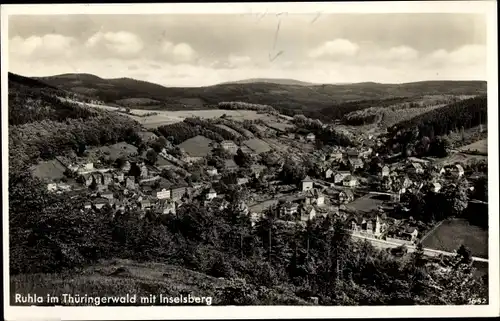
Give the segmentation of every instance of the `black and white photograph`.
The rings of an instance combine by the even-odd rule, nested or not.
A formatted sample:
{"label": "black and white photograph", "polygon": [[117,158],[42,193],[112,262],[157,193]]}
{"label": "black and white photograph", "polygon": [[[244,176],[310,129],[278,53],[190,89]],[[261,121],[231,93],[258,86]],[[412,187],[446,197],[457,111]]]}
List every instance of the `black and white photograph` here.
{"label": "black and white photograph", "polygon": [[[317,316],[426,315],[422,307],[433,307],[428,314],[498,316],[498,98],[496,1],[448,1],[402,3],[265,3],[81,5],[2,5],[2,146],[5,306],[13,320],[27,313],[41,319],[86,306],[98,319],[105,308],[109,318],[143,318],[156,310],[162,317],[191,319],[266,316],[313,317],[318,307],[332,307]],[[138,311],[119,312],[119,307],[138,306]],[[83,317],[76,309],[67,320]]]}

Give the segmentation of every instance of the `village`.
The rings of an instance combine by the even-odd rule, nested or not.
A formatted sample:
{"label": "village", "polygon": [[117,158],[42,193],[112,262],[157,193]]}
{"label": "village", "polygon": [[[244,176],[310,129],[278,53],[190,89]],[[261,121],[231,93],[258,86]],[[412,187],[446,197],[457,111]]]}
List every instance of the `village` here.
{"label": "village", "polygon": [[[385,240],[401,244],[414,244],[432,227],[405,215],[406,208],[401,202],[401,197],[418,189],[438,194],[444,185],[454,183],[465,176],[466,172],[461,164],[438,165],[431,160],[412,158],[385,164],[373,160],[382,159],[374,150],[384,143],[382,135],[362,135],[360,147],[318,146],[314,133],[294,128],[285,117],[272,123],[254,122],[254,132],[247,135],[247,139],[214,141],[202,135],[190,138],[177,145],[151,131],[144,130],[138,134],[143,145],[139,148],[126,142],[87,150],[81,155],[60,156],[53,160],[39,163],[33,170],[33,174],[47,182],[47,190],[53,193],[86,200],[82,211],[109,209],[116,211],[138,210],[145,215],[148,211],[161,215],[174,215],[185,203],[198,202],[204,207],[214,203],[222,209],[228,207],[234,200],[228,198],[228,189],[245,190],[244,199],[239,199],[238,208],[250,217],[253,225],[272,207],[279,212],[279,221],[291,224],[301,224],[320,216],[330,216],[345,221],[352,235]],[[315,168],[299,181],[283,181],[284,167],[299,163],[305,159]],[[469,179],[475,179],[475,173],[468,173]]]}

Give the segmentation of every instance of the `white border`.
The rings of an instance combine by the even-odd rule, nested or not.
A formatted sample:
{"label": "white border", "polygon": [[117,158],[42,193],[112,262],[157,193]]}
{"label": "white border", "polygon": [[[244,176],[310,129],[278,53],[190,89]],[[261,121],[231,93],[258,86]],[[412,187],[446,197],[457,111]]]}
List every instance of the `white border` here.
{"label": "white border", "polygon": [[3,184],[2,195],[3,213],[8,213],[8,138],[7,88],[8,56],[8,16],[19,14],[27,15],[68,14],[177,14],[211,13],[216,14],[288,13],[412,13],[481,13],[488,16],[487,62],[488,66],[488,129],[489,181],[489,273],[489,306],[440,306],[382,307],[303,307],[293,306],[239,307],[125,307],[121,308],[109,307],[80,308],[60,307],[10,307],[9,303],[8,216],[3,214],[4,238],[4,308],[6,320],[25,319],[31,320],[42,319],[52,319],[77,320],[83,318],[90,320],[121,319],[125,320],[140,319],[204,319],[287,318],[365,318],[376,317],[397,318],[404,317],[499,316],[499,267],[498,165],[498,62],[496,1],[413,1],[415,2],[297,3],[280,3],[168,4],[95,4],[5,5],[1,6],[1,39],[2,91],[2,170]]}

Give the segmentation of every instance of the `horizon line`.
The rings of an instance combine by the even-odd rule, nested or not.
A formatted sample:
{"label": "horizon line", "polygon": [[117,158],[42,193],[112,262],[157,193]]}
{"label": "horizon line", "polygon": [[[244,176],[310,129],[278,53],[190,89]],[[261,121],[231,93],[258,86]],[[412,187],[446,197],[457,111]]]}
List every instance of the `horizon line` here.
{"label": "horizon line", "polygon": [[[256,81],[252,83],[272,83],[271,80],[288,80],[305,83],[301,86],[322,86],[329,85],[334,86],[349,85],[364,84],[368,83],[384,85],[400,85],[425,82],[468,82],[472,81],[477,82],[488,82],[484,79],[470,79],[452,80],[448,79],[434,80],[419,80],[407,82],[381,82],[370,80],[355,82],[318,83],[292,78],[278,78],[262,77],[242,79],[222,82],[209,85],[199,86],[191,86],[187,85],[181,86],[169,86],[158,83],[131,77],[125,77],[105,78],[95,74],[82,72],[74,73],[64,73],[42,76],[30,76],[24,75],[10,71],[7,72],[24,77],[34,79],[47,78],[68,75],[87,75],[96,77],[105,80],[131,79],[132,80],[158,85],[167,88],[200,88],[217,86],[221,85],[240,84],[242,85],[246,83],[238,83],[241,82],[261,79],[265,81]],[[285,86],[292,86],[295,84],[278,84]]]}

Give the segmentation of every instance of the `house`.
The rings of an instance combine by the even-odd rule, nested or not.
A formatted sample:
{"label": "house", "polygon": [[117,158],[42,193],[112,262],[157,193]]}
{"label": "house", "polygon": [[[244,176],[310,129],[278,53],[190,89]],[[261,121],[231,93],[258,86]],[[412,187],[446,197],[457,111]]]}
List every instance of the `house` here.
{"label": "house", "polygon": [[140,164],[142,165],[139,165],[140,169],[140,177],[143,178],[147,178],[149,175],[149,171],[148,167],[144,164]]}
{"label": "house", "polygon": [[386,176],[382,178],[381,186],[383,190],[387,190],[385,191],[391,190],[393,182],[393,180],[390,176]]}
{"label": "house", "polygon": [[298,213],[298,204],[290,202],[286,202],[282,208],[282,213],[285,215],[293,215],[297,213]]}
{"label": "house", "polygon": [[330,152],[330,157],[328,157],[332,160],[337,161],[341,161],[343,158],[343,153],[340,151],[335,151],[331,153]]}
{"label": "house", "polygon": [[164,188],[159,188],[155,190],[153,190],[152,195],[154,197],[161,200],[165,199],[169,199],[171,195],[171,191],[169,188],[163,187]]}
{"label": "house", "polygon": [[105,198],[109,200],[112,200],[114,197],[112,192],[102,192],[104,193],[100,193],[100,196],[103,198]]}
{"label": "house", "polygon": [[238,166],[232,159],[227,159],[229,160],[225,160],[224,167],[226,171],[232,172],[237,171],[239,167]]}
{"label": "house", "polygon": [[381,171],[381,176],[384,177],[388,177],[390,173],[390,169],[389,166],[385,165],[385,167],[384,165]]}
{"label": "house", "polygon": [[126,177],[126,188],[128,189],[132,189],[130,190],[136,189],[135,177],[131,176],[127,176],[129,177]]}
{"label": "house", "polygon": [[245,145],[243,145],[238,148],[245,154],[250,156],[251,157],[256,157],[258,155],[255,151],[251,149],[247,146]]}
{"label": "house", "polygon": [[211,188],[206,195],[206,199],[209,200],[211,200],[217,197],[217,195],[216,191],[212,188]]}
{"label": "house", "polygon": [[267,166],[254,164],[250,166],[250,168],[253,176],[257,178],[260,177],[261,173],[268,168],[266,167]]}
{"label": "house", "polygon": [[351,175],[347,176],[346,176],[342,182],[342,185],[346,187],[355,187],[358,183],[358,179]]}
{"label": "house", "polygon": [[83,182],[85,185],[85,186],[89,187],[93,182],[93,176],[90,174],[82,174],[80,177],[80,178]]}
{"label": "house", "polygon": [[401,195],[403,190],[399,190],[399,191],[391,193],[390,194],[390,198],[392,202],[400,202],[401,198]]}
{"label": "house", "polygon": [[206,169],[208,175],[213,176],[217,175],[218,173],[217,169],[214,167],[208,167],[207,170]]}
{"label": "house", "polygon": [[418,231],[416,227],[411,227],[409,226],[405,228],[402,234],[406,239],[408,239],[413,242],[416,240],[418,235]]}
{"label": "house", "polygon": [[222,148],[231,154],[234,155],[236,154],[239,147],[232,141],[230,140],[225,140],[220,143],[221,148]]}
{"label": "house", "polygon": [[334,173],[332,169],[328,168],[330,169],[327,169],[325,173],[325,177],[326,179],[330,179],[332,177],[333,173]]}
{"label": "house", "polygon": [[152,142],[158,138],[154,133],[147,131],[142,131],[138,132],[138,135],[144,143]]}
{"label": "house", "polygon": [[423,174],[424,172],[424,170],[421,164],[416,162],[412,162],[414,163],[411,163],[412,168],[412,172],[416,174]]}
{"label": "house", "polygon": [[48,183],[47,186],[47,190],[50,192],[55,192],[57,189],[57,184],[55,183]]}
{"label": "house", "polygon": [[431,191],[434,191],[432,192],[437,193],[441,190],[442,186],[439,182],[434,182],[430,184]]}
{"label": "house", "polygon": [[355,159],[360,157],[360,152],[354,148],[348,148],[344,153],[346,158],[349,159]]}
{"label": "house", "polygon": [[110,173],[106,173],[108,172],[104,173],[103,174],[103,185],[107,186],[108,185],[113,181],[113,175]]}
{"label": "house", "polygon": [[164,200],[160,205],[160,209],[162,214],[176,214],[176,203],[170,200]]}
{"label": "house", "polygon": [[91,174],[93,178],[93,183],[95,183],[97,185],[104,185],[104,181],[103,174],[99,172],[95,172]]}
{"label": "house", "polygon": [[339,193],[339,201],[342,203],[350,203],[350,202],[354,201],[354,193],[349,189],[345,189]]}
{"label": "house", "polygon": [[308,176],[302,180],[302,191],[307,191],[313,188],[313,182],[309,176]]}
{"label": "house", "polygon": [[248,183],[249,179],[247,178],[237,178],[237,184],[239,185],[243,185]]}
{"label": "house", "polygon": [[171,191],[171,199],[175,201],[179,200],[183,197],[186,192],[186,187],[176,187],[178,188],[173,188]]}
{"label": "house", "polygon": [[301,221],[308,221],[313,219],[316,215],[316,211],[314,207],[310,205],[305,205],[301,210],[300,217]]}
{"label": "house", "polygon": [[237,206],[235,210],[245,215],[248,215],[249,211],[249,208],[244,201],[240,201]]}
{"label": "house", "polygon": [[95,208],[100,209],[105,206],[105,205],[109,203],[109,200],[104,198],[97,198],[93,200],[92,199],[92,204]]}
{"label": "house", "polygon": [[334,183],[339,184],[343,182],[344,178],[349,176],[352,174],[348,171],[339,171],[334,177]]}
{"label": "house", "polygon": [[147,199],[143,199],[140,201],[140,205],[141,209],[146,210],[146,209],[150,209],[151,207],[151,201]]}
{"label": "house", "polygon": [[457,178],[459,178],[463,176],[465,172],[461,164],[456,164],[450,169],[450,173]]}
{"label": "house", "polygon": [[314,142],[316,137],[315,136],[313,133],[309,133],[306,137],[306,140],[309,141]]}
{"label": "house", "polygon": [[305,204],[310,205],[314,204],[320,206],[321,206],[325,204],[325,197],[318,189],[314,188],[313,189],[307,190],[306,193]]}
{"label": "house", "polygon": [[402,189],[406,189],[405,190],[409,188],[413,185],[413,182],[406,176],[405,175],[403,179],[402,177]]}
{"label": "house", "polygon": [[349,158],[349,164],[352,170],[360,169],[363,168],[364,165],[362,159],[360,158]]}

